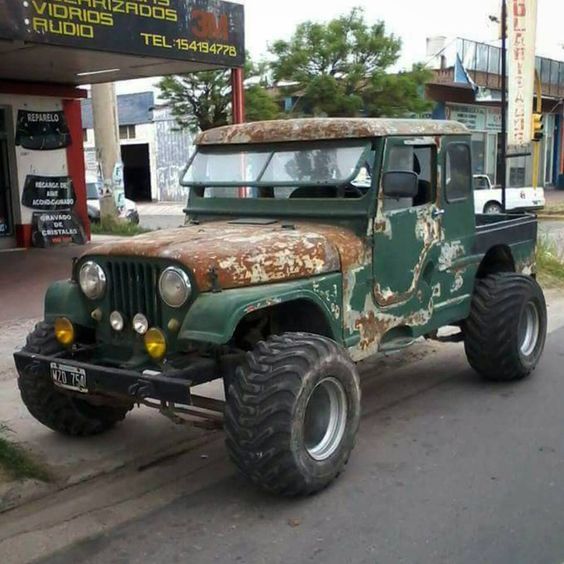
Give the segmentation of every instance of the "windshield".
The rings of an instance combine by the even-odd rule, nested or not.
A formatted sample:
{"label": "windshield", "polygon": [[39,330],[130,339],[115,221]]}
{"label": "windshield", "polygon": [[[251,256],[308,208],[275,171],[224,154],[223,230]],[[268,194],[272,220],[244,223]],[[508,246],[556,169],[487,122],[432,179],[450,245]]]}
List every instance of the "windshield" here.
{"label": "windshield", "polygon": [[353,143],[333,143],[303,144],[299,147],[270,148],[242,147],[200,147],[191,162],[184,176],[182,184],[189,186],[215,187],[219,186],[236,188],[253,186],[258,187],[285,187],[292,188],[308,186],[323,186],[336,187],[352,181],[362,167],[370,148],[370,144],[364,141]]}

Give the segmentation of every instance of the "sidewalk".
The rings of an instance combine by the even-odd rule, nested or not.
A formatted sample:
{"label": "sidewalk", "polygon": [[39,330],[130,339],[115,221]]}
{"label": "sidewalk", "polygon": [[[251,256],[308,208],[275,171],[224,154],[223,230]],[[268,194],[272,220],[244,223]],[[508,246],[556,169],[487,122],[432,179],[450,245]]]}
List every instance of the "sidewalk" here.
{"label": "sidewalk", "polygon": [[140,216],[183,216],[184,214],[183,210],[186,206],[186,202],[151,202],[147,203],[138,203],[137,205],[138,211]]}

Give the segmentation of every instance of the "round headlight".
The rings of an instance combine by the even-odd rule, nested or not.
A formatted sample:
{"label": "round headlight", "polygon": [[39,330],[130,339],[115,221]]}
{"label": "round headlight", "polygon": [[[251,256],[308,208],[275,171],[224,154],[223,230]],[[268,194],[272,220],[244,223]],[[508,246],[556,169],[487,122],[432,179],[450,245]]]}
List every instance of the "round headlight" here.
{"label": "round headlight", "polygon": [[174,267],[169,267],[162,274],[159,281],[159,289],[161,297],[168,306],[175,308],[179,308],[183,306],[189,298],[192,290],[190,280],[186,273],[179,269]]}
{"label": "round headlight", "polygon": [[123,331],[125,325],[125,321],[123,315],[117,311],[113,311],[110,316],[110,324],[114,331],[119,332]]}
{"label": "round headlight", "polygon": [[145,335],[149,328],[149,323],[146,317],[142,314],[137,314],[133,319],[133,327],[136,333],[140,335]]}
{"label": "round headlight", "polygon": [[97,264],[91,261],[86,263],[80,268],[79,279],[80,287],[88,299],[95,300],[100,299],[104,294],[106,287],[106,276],[103,269]]}

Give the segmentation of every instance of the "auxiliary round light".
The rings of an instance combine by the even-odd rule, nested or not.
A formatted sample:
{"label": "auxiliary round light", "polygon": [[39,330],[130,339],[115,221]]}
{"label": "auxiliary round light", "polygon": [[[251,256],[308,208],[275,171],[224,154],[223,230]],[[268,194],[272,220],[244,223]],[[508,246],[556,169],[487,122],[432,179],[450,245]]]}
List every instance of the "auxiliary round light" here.
{"label": "auxiliary round light", "polygon": [[185,272],[175,267],[168,267],[161,275],[159,281],[159,291],[162,299],[169,307],[176,308],[182,307],[190,297],[192,289],[189,277]]}
{"label": "auxiliary round light", "polygon": [[68,318],[62,317],[55,320],[54,329],[56,338],[58,342],[62,345],[66,347],[72,345],[75,339],[75,330],[73,324]]}
{"label": "auxiliary round light", "polygon": [[162,331],[156,328],[151,328],[146,332],[144,339],[145,347],[150,357],[155,360],[161,360],[165,356],[167,349],[166,338]]}
{"label": "auxiliary round light", "polygon": [[123,315],[117,311],[113,311],[110,316],[110,324],[113,330],[117,332],[122,332],[125,326],[125,321]]}
{"label": "auxiliary round light", "polygon": [[100,265],[92,261],[89,261],[82,265],[79,274],[79,280],[80,286],[84,294],[91,300],[97,300],[103,297],[106,289],[106,276],[104,271]]}
{"label": "auxiliary round light", "polygon": [[148,320],[145,315],[141,314],[136,314],[133,319],[133,330],[140,335],[145,335],[149,328],[149,324]]}

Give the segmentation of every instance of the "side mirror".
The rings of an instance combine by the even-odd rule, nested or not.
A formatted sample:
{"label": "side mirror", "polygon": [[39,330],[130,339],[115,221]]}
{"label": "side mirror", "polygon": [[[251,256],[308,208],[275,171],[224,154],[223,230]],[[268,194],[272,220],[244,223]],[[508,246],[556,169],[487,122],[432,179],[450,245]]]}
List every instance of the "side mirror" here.
{"label": "side mirror", "polygon": [[419,177],[415,172],[407,171],[389,171],[384,174],[382,184],[383,188],[383,192],[386,197],[397,199],[406,198],[415,198],[418,192],[418,185]]}

